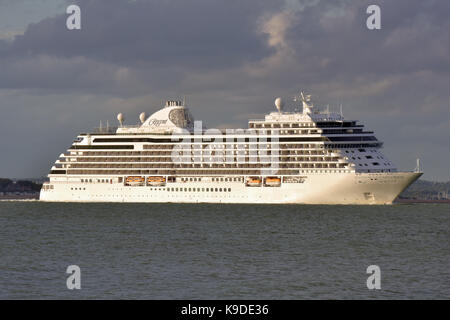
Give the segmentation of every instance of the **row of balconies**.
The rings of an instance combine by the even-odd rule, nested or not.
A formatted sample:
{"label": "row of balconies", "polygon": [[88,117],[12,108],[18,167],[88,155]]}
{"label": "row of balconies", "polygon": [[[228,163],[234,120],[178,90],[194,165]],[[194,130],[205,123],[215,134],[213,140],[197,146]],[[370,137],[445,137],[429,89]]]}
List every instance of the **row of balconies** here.
{"label": "row of balconies", "polygon": [[[185,170],[181,169],[171,170],[164,169],[160,170],[68,170],[67,174],[72,175],[140,175],[237,175],[235,174],[244,175],[261,175],[261,169],[257,170],[236,169],[234,170],[223,169],[219,170],[195,170],[189,169]],[[298,175],[300,170],[284,170],[282,169],[277,171],[277,174],[282,175]]]}
{"label": "row of balconies", "polygon": [[[181,156],[176,158],[180,162],[201,163],[213,163],[220,162],[224,163],[229,162],[237,163],[242,162],[271,162],[269,163],[279,162],[346,162],[348,159],[343,159],[339,157],[310,157],[288,156],[268,156],[240,157],[225,157],[221,156],[199,157]],[[136,165],[144,163],[177,163],[172,158],[168,157],[164,158],[151,158],[144,161],[124,161],[124,159],[118,158],[113,159],[111,158],[104,159],[100,158],[89,159],[85,158],[80,158],[81,161],[73,162],[69,162],[57,160],[56,164],[61,166],[68,165],[72,166],[84,163],[102,164],[117,163]]]}
{"label": "row of balconies", "polygon": [[[80,150],[63,153],[62,156],[67,157],[75,156],[79,155],[98,156],[138,156],[149,155],[149,156],[157,154],[153,151],[94,151],[86,150],[78,149]],[[320,150],[324,149],[324,144],[277,144],[277,148],[274,148],[274,144],[269,143],[265,149],[269,150],[274,149],[307,149]],[[263,149],[262,144],[245,144],[244,148],[242,148],[238,145],[234,145],[234,148],[229,148],[222,146],[220,149],[218,144],[213,144],[214,149],[224,150],[224,151],[232,149],[237,150],[254,150]],[[173,150],[173,145],[169,146],[157,151],[162,154],[167,153],[171,154]],[[194,150],[198,150],[193,146],[189,149]],[[203,149],[204,151],[206,146],[204,146]]]}
{"label": "row of balconies", "polygon": [[69,169],[93,169],[95,168],[100,169],[117,168],[115,169],[123,168],[127,169],[140,168],[140,169],[147,168],[276,168],[274,167],[283,168],[344,168],[349,164],[343,163],[316,163],[281,163],[249,164],[251,163],[243,164],[194,164],[196,163],[188,164],[184,163],[178,164],[160,164],[156,165],[148,164],[111,164],[107,165],[87,164],[80,164],[70,165],[63,167],[56,165],[52,169],[64,168]]}
{"label": "row of balconies", "polygon": [[[338,161],[339,155],[327,154],[318,152],[316,153],[296,153],[287,151],[273,154],[271,152],[255,154],[248,154],[248,153],[240,155],[241,154],[217,154],[219,155],[211,154],[213,155],[208,154],[198,155],[193,154],[187,155],[181,154],[177,155],[177,158],[189,157],[194,158],[200,158],[204,160],[209,158],[220,159],[228,159],[231,155],[234,160],[241,158],[246,154],[246,159],[256,157],[262,158],[266,157],[279,157],[283,159],[303,159],[306,157],[298,157],[301,156],[328,156],[327,159],[331,156],[333,156],[333,160],[326,160],[329,161]],[[170,157],[137,157],[133,158],[121,157],[104,157],[100,158],[92,157],[78,157],[73,160],[68,161],[67,159],[63,158],[56,161],[59,163],[72,162],[106,162],[104,163],[113,162],[163,162],[167,161],[169,162],[174,158]],[[314,157],[310,159],[319,159],[321,158]]]}

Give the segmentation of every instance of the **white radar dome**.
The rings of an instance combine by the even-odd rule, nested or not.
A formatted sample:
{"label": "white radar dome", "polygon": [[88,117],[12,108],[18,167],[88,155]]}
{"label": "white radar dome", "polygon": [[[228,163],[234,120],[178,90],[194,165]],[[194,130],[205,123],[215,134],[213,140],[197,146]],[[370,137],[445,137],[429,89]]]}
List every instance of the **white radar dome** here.
{"label": "white radar dome", "polygon": [[117,116],[117,119],[120,123],[122,126],[124,119],[125,119],[123,114],[121,113],[120,112]]}
{"label": "white radar dome", "polygon": [[142,124],[143,122],[144,124],[146,117],[146,113],[144,112],[142,112],[139,117],[139,118]]}
{"label": "white radar dome", "polygon": [[281,97],[279,97],[275,99],[275,105],[278,111],[281,112],[281,111],[284,106],[284,102]]}

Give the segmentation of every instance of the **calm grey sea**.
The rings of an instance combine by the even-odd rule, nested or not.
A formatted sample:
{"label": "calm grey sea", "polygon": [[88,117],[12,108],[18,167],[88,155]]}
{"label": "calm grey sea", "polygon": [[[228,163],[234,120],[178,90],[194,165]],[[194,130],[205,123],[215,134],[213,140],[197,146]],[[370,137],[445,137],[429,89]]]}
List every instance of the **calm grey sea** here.
{"label": "calm grey sea", "polygon": [[[409,204],[386,206],[225,205],[195,204],[94,204],[42,203],[35,201],[1,201],[0,209],[0,298],[9,299],[317,299],[450,299],[450,204]],[[81,290],[68,290],[66,286],[66,267],[77,264],[81,269]],[[367,277],[366,270],[369,265],[378,265],[381,270],[381,290],[368,290],[366,283]]]}

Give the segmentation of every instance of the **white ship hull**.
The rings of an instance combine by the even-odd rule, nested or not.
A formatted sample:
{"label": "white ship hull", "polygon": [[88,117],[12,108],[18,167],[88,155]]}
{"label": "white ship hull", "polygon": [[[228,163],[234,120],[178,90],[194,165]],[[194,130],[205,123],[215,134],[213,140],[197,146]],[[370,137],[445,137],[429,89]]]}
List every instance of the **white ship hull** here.
{"label": "white ship hull", "polygon": [[144,186],[126,186],[122,183],[83,183],[66,181],[53,182],[53,190],[41,190],[40,201],[81,202],[126,202],[159,203],[237,203],[280,204],[391,204],[399,194],[423,174],[418,172],[390,172],[388,173],[332,173],[303,175],[304,181],[300,183],[283,183],[278,187],[271,186],[249,187],[242,182],[214,182],[210,181],[184,182],[177,182],[167,183],[164,187]]}

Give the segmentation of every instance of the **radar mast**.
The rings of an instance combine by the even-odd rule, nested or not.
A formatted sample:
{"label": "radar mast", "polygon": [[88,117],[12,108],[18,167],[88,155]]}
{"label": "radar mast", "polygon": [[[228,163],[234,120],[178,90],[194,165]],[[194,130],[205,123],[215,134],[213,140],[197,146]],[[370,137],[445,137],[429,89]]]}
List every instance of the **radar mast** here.
{"label": "radar mast", "polygon": [[301,91],[299,96],[295,96],[294,99],[295,102],[302,102],[303,112],[303,114],[310,114],[314,112],[312,110],[314,106],[313,105],[311,102],[311,95],[307,94],[306,94],[302,91]]}

